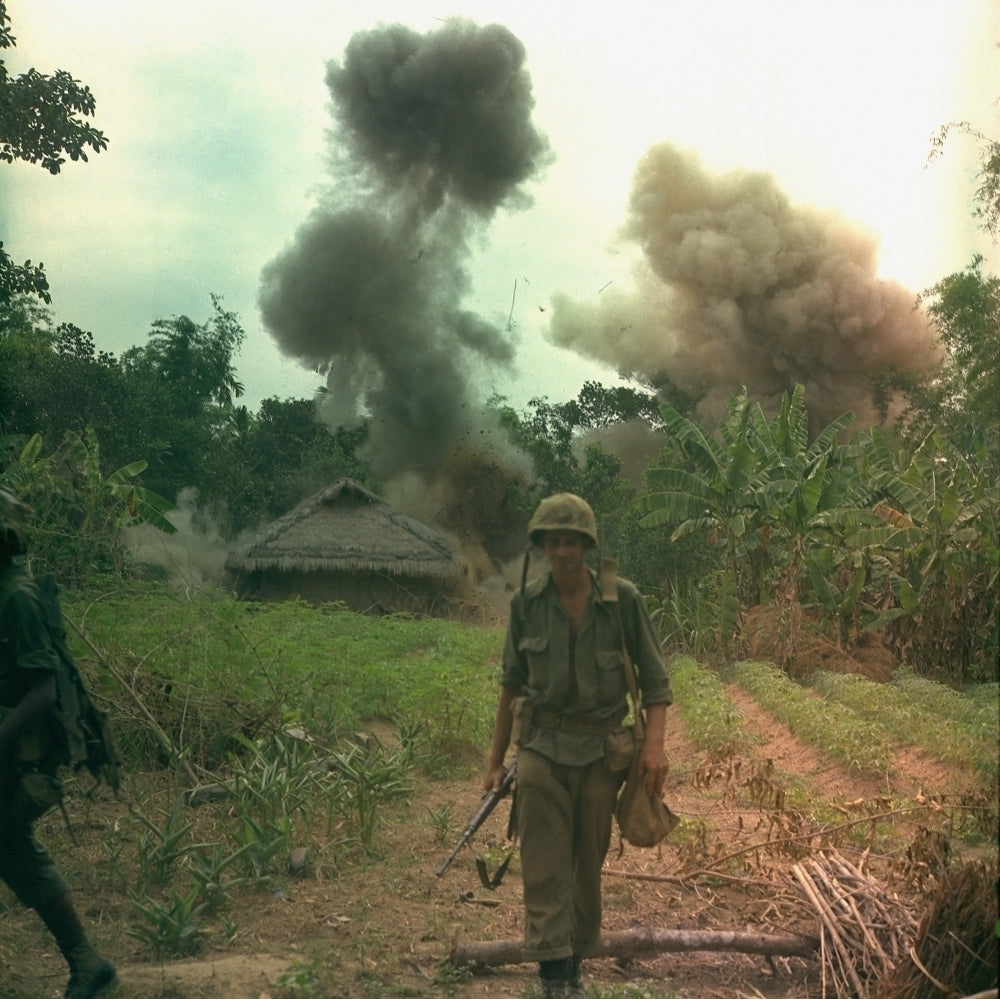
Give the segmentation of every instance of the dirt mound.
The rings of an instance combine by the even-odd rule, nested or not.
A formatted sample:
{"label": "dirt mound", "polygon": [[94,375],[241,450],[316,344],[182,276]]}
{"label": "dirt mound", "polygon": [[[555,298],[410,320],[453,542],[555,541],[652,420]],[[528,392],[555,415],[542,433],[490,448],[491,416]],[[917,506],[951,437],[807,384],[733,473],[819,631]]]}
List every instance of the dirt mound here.
{"label": "dirt mound", "polygon": [[754,659],[767,660],[778,664],[794,678],[807,678],[819,669],[846,674],[860,674],[874,681],[885,683],[889,681],[896,664],[893,654],[878,637],[871,633],[859,633],[846,648],[825,637],[819,624],[806,616],[798,605],[758,605],[747,613],[743,627],[743,636]]}

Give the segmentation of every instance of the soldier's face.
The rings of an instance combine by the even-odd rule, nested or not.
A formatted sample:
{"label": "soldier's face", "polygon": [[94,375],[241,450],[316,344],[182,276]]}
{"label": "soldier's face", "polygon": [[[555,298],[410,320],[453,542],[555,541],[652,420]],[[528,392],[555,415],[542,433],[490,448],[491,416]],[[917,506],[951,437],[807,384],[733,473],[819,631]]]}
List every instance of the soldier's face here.
{"label": "soldier's face", "polygon": [[545,532],[542,549],[553,572],[559,574],[571,575],[582,569],[588,545],[585,536],[575,531],[550,531]]}

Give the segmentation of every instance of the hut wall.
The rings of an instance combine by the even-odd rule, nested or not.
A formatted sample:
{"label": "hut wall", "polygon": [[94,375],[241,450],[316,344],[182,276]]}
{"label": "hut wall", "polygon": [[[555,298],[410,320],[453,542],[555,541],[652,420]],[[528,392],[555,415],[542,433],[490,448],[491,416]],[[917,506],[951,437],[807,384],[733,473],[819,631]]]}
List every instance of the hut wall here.
{"label": "hut wall", "polygon": [[455,584],[421,578],[371,573],[267,573],[258,571],[248,574],[241,574],[236,581],[235,589],[241,599],[267,601],[298,599],[314,604],[342,602],[352,610],[364,613],[385,614],[400,612],[447,615],[447,598],[455,591]]}

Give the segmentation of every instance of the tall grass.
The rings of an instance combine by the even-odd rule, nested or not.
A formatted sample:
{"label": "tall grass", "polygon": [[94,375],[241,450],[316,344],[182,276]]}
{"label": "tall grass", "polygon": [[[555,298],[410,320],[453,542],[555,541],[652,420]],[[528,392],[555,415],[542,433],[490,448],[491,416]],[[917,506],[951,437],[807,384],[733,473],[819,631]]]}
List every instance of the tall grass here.
{"label": "tall grass", "polygon": [[401,617],[368,618],[335,605],[316,607],[302,603],[247,604],[214,591],[186,595],[148,584],[65,599],[66,616],[78,625],[86,640],[70,628],[72,645],[93,688],[109,705],[127,764],[154,767],[182,748],[186,759],[208,769],[217,765],[245,739],[253,739],[291,728],[301,730],[312,740],[330,746],[368,719],[382,717],[414,732],[419,728],[440,753],[457,760],[471,749],[487,747],[496,703],[501,631],[435,619]]}

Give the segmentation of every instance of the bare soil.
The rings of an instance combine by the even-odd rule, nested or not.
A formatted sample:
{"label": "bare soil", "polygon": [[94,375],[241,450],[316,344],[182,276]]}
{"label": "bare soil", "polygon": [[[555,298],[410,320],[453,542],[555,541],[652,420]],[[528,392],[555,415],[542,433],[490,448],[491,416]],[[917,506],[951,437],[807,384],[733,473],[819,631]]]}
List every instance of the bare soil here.
{"label": "bare soil", "polygon": [[[127,931],[133,918],[127,889],[107,845],[126,808],[115,801],[67,803],[79,845],[70,844],[59,814],[45,816],[39,829],[73,886],[78,905],[95,939],[119,969],[118,997],[540,997],[534,966],[523,964],[471,970],[453,968],[448,961],[453,942],[519,939],[521,932],[520,883],[516,860],[498,890],[482,888],[475,868],[476,852],[494,869],[503,854],[507,806],[502,805],[441,879],[435,873],[480,797],[478,770],[471,766],[465,781],[423,781],[407,805],[385,819],[377,863],[332,864],[319,841],[309,845],[313,862],[304,876],[235,894],[227,919],[214,921],[198,955],[157,961]],[[618,931],[633,926],[696,930],[717,929],[817,936],[817,916],[796,892],[788,871],[797,858],[830,845],[854,857],[862,854],[919,913],[941,859],[914,851],[931,827],[953,860],[976,852],[941,824],[948,810],[896,811],[919,796],[938,805],[976,787],[973,777],[901,749],[892,772],[876,780],[852,775],[798,740],[736,687],[730,692],[759,741],[756,755],[719,761],[704,759],[673,717],[666,744],[673,767],[665,797],[684,822],[660,849],[612,848],[605,867],[605,928]],[[807,997],[824,995],[819,960],[699,951],[591,961],[585,964],[588,994],[595,997]],[[5,890],[0,896],[0,996],[59,997],[65,982],[65,968],[33,913],[23,911]],[[148,813],[156,796],[169,805],[162,778],[141,775],[130,792]],[[210,804],[195,811],[199,822],[225,822],[225,805]],[[448,809],[452,818],[449,840],[437,837],[434,819]]]}

